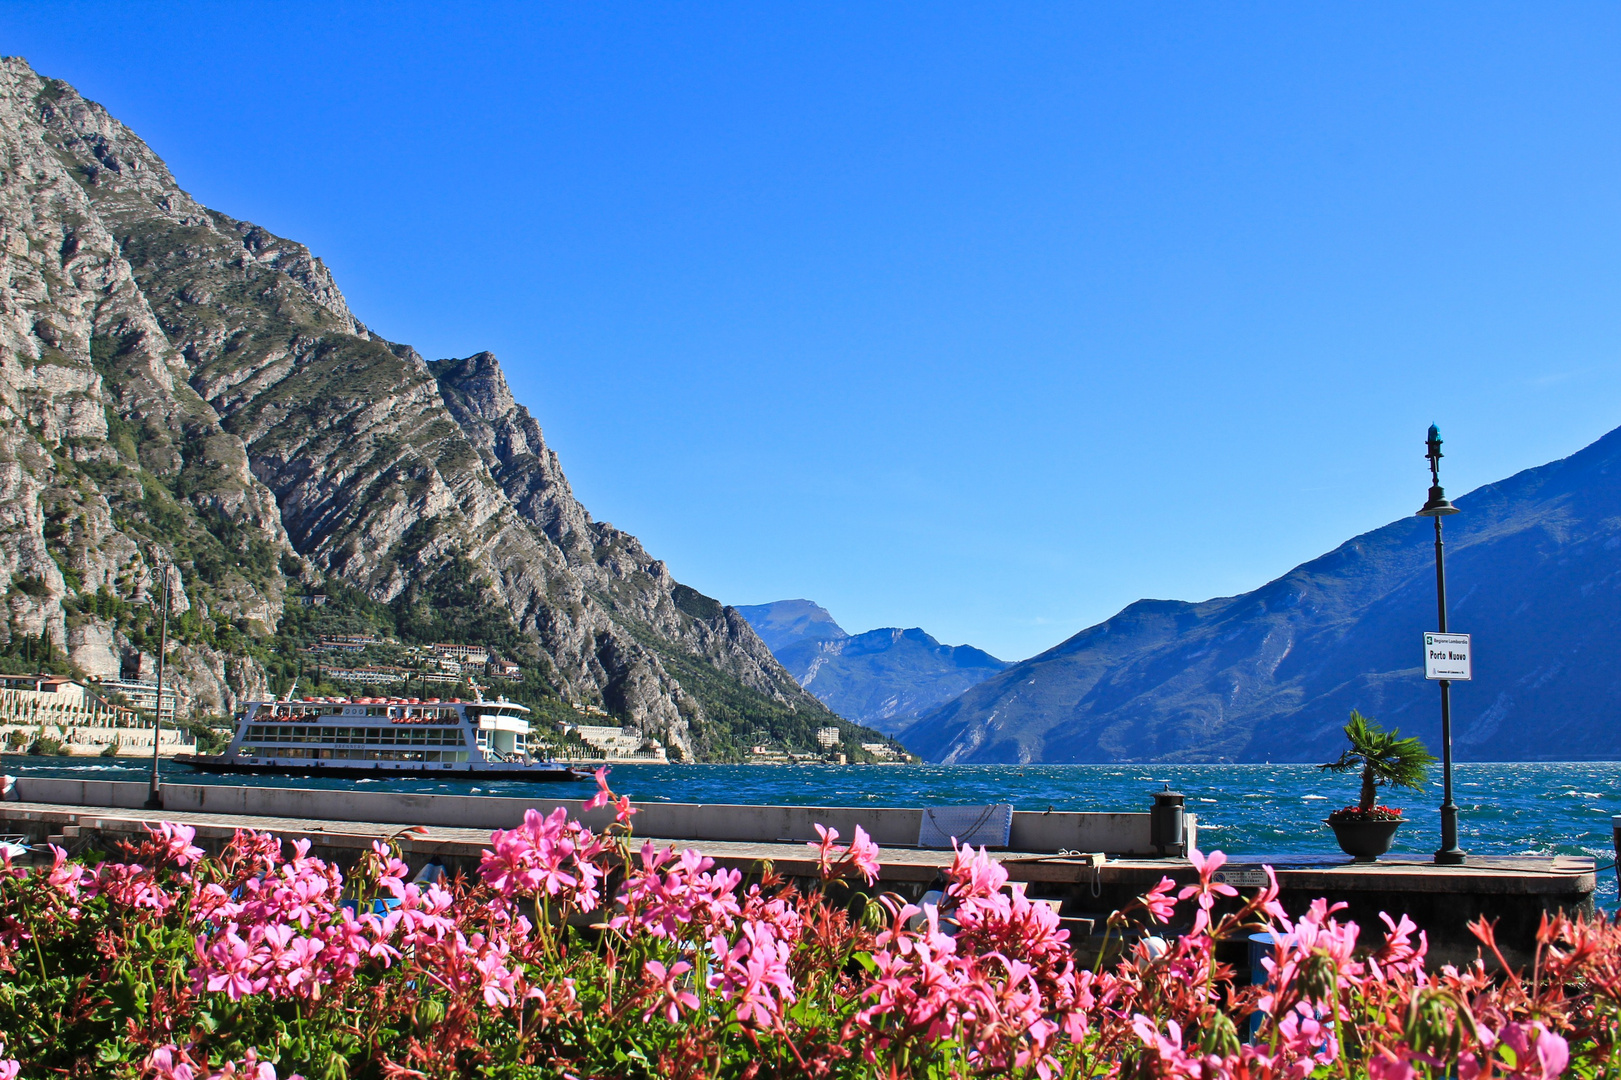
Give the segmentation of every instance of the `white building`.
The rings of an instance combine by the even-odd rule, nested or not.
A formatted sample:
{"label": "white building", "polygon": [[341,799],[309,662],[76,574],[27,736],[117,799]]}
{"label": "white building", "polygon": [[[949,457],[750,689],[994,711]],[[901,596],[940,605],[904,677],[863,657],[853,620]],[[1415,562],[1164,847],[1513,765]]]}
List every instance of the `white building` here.
{"label": "white building", "polygon": [[382,666],[365,666],[346,668],[322,666],[320,670],[324,676],[338,681],[364,685],[391,685],[405,683],[408,674],[402,669]]}
{"label": "white building", "polygon": [[840,744],[841,740],[841,733],[839,727],[820,727],[816,734],[817,744],[826,749],[830,749]]}
{"label": "white building", "polygon": [[[150,713],[157,708],[157,683],[137,680],[103,678],[95,681],[98,688],[108,694],[121,694],[132,708]],[[177,704],[177,692],[170,684],[163,687],[163,705],[160,717],[167,722],[175,719]]]}
{"label": "white building", "polygon": [[435,643],[429,647],[430,651],[448,659],[475,665],[485,665],[489,659],[489,649],[484,646],[449,643]]}
{"label": "white building", "polygon": [[608,761],[625,761],[664,762],[668,759],[664,748],[657,740],[645,738],[637,729],[594,725],[567,725],[564,731],[572,731],[585,743]]}
{"label": "white building", "polygon": [[[30,745],[41,735],[61,741],[70,753],[97,754],[111,744],[122,753],[150,754],[154,736],[151,719],[121,706],[108,706],[78,683],[52,676],[0,676],[0,745]],[[160,753],[195,752],[196,744],[192,733],[171,728],[158,732]],[[130,697],[144,701],[149,710],[156,697],[155,685],[107,680],[136,690]],[[169,688],[165,686],[166,718],[173,719],[175,699]]]}

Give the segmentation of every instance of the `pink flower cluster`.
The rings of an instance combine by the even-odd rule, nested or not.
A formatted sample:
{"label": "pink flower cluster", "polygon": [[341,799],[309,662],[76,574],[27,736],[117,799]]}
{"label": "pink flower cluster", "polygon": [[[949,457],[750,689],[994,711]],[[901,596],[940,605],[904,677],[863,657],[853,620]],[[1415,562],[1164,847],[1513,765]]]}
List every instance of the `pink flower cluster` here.
{"label": "pink flower cluster", "polygon": [[743,878],[739,871],[713,870],[715,861],[690,848],[678,854],[673,848],[658,849],[648,840],[640,850],[639,863],[627,876],[617,900],[617,912],[608,922],[609,927],[626,935],[647,934],[657,938],[706,941],[733,928],[742,912],[735,893]]}
{"label": "pink flower cluster", "polygon": [[544,818],[537,810],[527,810],[521,827],[508,831],[496,830],[492,835],[492,849],[483,852],[480,873],[484,880],[505,898],[529,897],[578,911],[593,911],[601,901],[597,888],[604,873],[597,863],[609,848],[605,841],[569,817],[565,807],[558,807]]}
{"label": "pink flower cluster", "polygon": [[[127,1021],[143,1080],[276,1080],[277,1066],[243,1045],[274,1047],[286,1064],[293,1039],[244,1035],[225,1055],[187,1011],[225,997],[237,1022],[288,1016],[356,1034],[373,1011],[402,1015],[394,1042],[376,1042],[370,1072],[395,1077],[478,1074],[495,1039],[542,1075],[612,1075],[612,1062],[577,1060],[595,1046],[638,1055],[658,1075],[713,1075],[724,1053],[797,1075],[1007,1075],[1282,1080],[1341,1074],[1372,1079],[1551,1080],[1569,1071],[1598,1076],[1621,1052],[1621,927],[1605,919],[1545,918],[1530,973],[1509,970],[1486,923],[1474,930],[1503,971],[1426,967],[1427,939],[1409,919],[1384,917],[1381,939],[1370,948],[1341,905],[1319,900],[1293,918],[1281,907],[1276,877],[1247,897],[1217,879],[1225,856],[1189,853],[1197,879],[1181,885],[1167,877],[1111,918],[1096,966],[1083,970],[1053,905],[1030,897],[984,849],[957,848],[938,902],[914,906],[889,893],[870,903],[830,884],[852,871],[875,883],[881,852],[861,828],[847,848],[825,827],[811,846],[823,888],[803,894],[768,871],[753,883],[696,851],[629,843],[630,808],[600,776],[595,808],[615,805],[617,821],[596,834],[562,812],[528,812],[519,828],[494,833],[476,879],[414,884],[391,846],[378,842],[347,877],[299,842],[285,861],[279,839],[241,831],[219,859],[204,859],[190,828],[164,824],[121,860],[85,868],[57,849],[51,867],[34,873],[0,860],[0,971],[39,980],[81,920],[102,918],[93,951],[113,961],[163,936],[129,928],[169,927],[167,940],[191,938],[169,971],[191,973],[154,988],[150,1011]],[[1265,930],[1275,942],[1254,986],[1237,985],[1217,946]],[[51,1043],[39,1040],[13,1058],[0,1046],[0,1080],[32,1074]],[[83,1009],[108,1004],[87,977]],[[1180,922],[1187,932],[1154,937],[1152,927]]]}
{"label": "pink flower cluster", "polygon": [[788,964],[803,927],[797,911],[783,899],[768,897],[755,885],[740,901],[737,891],[743,877],[738,871],[713,870],[714,861],[690,849],[678,854],[673,848],[657,849],[648,841],[640,851],[640,865],[628,876],[616,902],[618,911],[606,926],[630,938],[642,934],[674,943],[685,958],[667,967],[656,959],[644,964],[644,973],[657,989],[656,1010],[672,1016],[699,1004],[696,995],[673,989],[673,980],[702,961],[707,969],[704,986],[735,1008],[738,1020],[766,1027],[774,1025],[783,1007],[796,999]]}
{"label": "pink flower cluster", "polygon": [[957,848],[944,903],[951,910],[948,924],[939,905],[895,907],[892,926],[879,934],[871,956],[877,977],[863,995],[867,1005],[856,1014],[857,1026],[868,1035],[872,1050],[957,1037],[972,1048],[971,1059],[979,1067],[994,1070],[1033,1067],[1044,1080],[1059,1068],[1052,1052],[1061,1032],[1077,1040],[1087,1031],[1086,1017],[1078,1009],[1090,999],[1091,972],[1077,972],[1068,943],[1068,936],[1051,906],[1027,899],[1023,885],[1007,886],[1007,870],[982,850]]}
{"label": "pink flower cluster", "polygon": [[[223,992],[233,1001],[262,992],[274,998],[320,999],[324,988],[350,977],[366,957],[390,955],[383,929],[374,915],[358,917],[342,904],[344,877],[337,868],[308,855],[309,840],[299,840],[292,860],[244,880],[233,892],[218,883],[198,884],[191,901],[191,921],[201,930],[196,939],[198,964],[191,972],[197,991]],[[242,844],[263,858],[264,839],[249,835]]]}
{"label": "pink flower cluster", "polygon": [[[278,1075],[273,1063],[259,1060],[256,1050],[249,1048],[241,1061],[228,1061],[216,1070],[194,1059],[188,1051],[172,1043],[154,1050],[142,1063],[148,1080],[245,1080],[277,1080]],[[285,1080],[303,1080],[297,1073],[289,1075]],[[3,1072],[0,1072],[0,1080],[5,1080]]]}
{"label": "pink flower cluster", "polygon": [[836,844],[840,834],[837,829],[825,827],[819,823],[814,825],[820,840],[806,845],[817,851],[817,863],[822,879],[826,881],[839,876],[847,866],[853,866],[869,885],[876,883],[880,870],[879,848],[859,824],[855,826],[853,841],[847,849]]}

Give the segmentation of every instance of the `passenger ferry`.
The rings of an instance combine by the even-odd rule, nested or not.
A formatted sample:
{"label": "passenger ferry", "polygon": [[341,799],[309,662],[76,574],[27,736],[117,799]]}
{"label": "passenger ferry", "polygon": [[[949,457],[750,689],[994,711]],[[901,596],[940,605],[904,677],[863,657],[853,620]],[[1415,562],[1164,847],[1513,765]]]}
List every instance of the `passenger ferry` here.
{"label": "passenger ferry", "polygon": [[532,758],[527,744],[530,728],[527,707],[505,700],[485,701],[480,693],[477,701],[401,698],[307,698],[248,703],[226,750],[220,755],[178,755],[176,761],[209,772],[326,775],[346,777],[451,777],[474,775],[523,780],[575,780],[590,774],[557,762]]}

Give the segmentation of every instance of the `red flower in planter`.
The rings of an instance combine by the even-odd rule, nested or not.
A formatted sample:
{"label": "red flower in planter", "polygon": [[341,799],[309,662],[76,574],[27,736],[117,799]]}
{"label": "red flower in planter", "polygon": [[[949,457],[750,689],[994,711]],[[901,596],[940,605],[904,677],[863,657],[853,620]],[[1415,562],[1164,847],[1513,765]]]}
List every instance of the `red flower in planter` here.
{"label": "red flower in planter", "polygon": [[1402,808],[1395,808],[1383,805],[1377,805],[1365,811],[1353,804],[1332,812],[1327,819],[1331,822],[1365,822],[1402,820]]}

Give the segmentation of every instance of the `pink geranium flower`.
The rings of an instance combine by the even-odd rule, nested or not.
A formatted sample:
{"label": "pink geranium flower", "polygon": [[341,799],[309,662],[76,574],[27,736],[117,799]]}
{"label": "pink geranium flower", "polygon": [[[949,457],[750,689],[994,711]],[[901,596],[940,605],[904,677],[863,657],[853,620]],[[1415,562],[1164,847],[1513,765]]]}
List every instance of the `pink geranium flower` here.
{"label": "pink geranium flower", "polygon": [[584,804],[584,810],[590,812],[608,804],[612,796],[607,780],[607,766],[601,766],[594,772],[594,777],[598,786],[598,791]]}
{"label": "pink geranium flower", "polygon": [[881,871],[879,848],[861,826],[857,824],[849,851],[849,855],[857,869],[869,885],[875,883]]}
{"label": "pink geranium flower", "polygon": [[183,868],[203,858],[205,853],[201,848],[192,844],[195,834],[194,827],[168,822],[162,822],[155,828],[147,825],[147,830],[158,850],[159,858],[172,862],[178,867]]}
{"label": "pink geranium flower", "polygon": [[805,845],[816,851],[817,864],[821,877],[825,880],[833,876],[833,867],[844,856],[844,849],[836,844],[839,834],[837,829],[825,827],[819,823],[813,825],[819,837],[818,842],[810,842]]}
{"label": "pink geranium flower", "polygon": [[643,971],[646,978],[658,991],[654,1005],[642,1015],[644,1022],[656,1013],[662,1013],[672,1024],[677,1022],[683,1010],[697,1009],[699,1002],[697,996],[680,985],[681,977],[692,970],[692,965],[684,961],[679,961],[668,967],[656,960],[649,960],[644,964]]}

